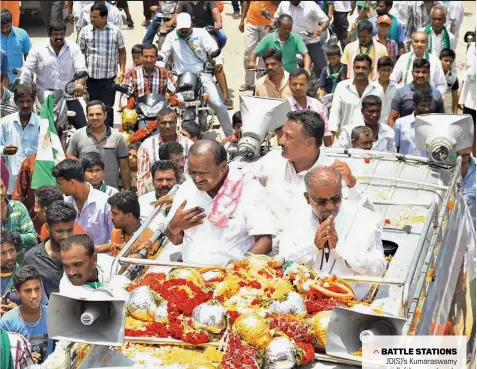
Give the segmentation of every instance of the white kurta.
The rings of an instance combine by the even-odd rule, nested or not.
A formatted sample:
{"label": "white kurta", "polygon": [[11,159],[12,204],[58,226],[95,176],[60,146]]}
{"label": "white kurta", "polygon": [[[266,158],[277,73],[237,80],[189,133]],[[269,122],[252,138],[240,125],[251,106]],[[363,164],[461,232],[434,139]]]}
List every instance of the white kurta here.
{"label": "white kurta", "polygon": [[[323,259],[323,267],[320,269],[323,250],[319,250],[314,243],[316,232],[319,226],[319,222],[310,206],[305,207],[298,205],[291,213],[289,217],[290,221],[284,230],[281,242],[279,255],[290,261],[304,263],[311,266],[317,271],[326,274],[334,274],[338,276],[355,275],[360,274],[374,276],[382,276],[385,270],[385,262],[381,236],[383,224],[382,216],[363,207],[343,199],[338,215],[335,220],[335,227],[338,237],[338,242],[336,248],[331,250],[328,262]],[[360,299],[364,297],[369,289],[369,285],[355,284],[356,296]]]}
{"label": "white kurta", "polygon": [[[156,200],[156,196],[155,191],[151,191],[139,197],[140,211],[140,216],[141,222],[144,222],[148,217],[154,210],[154,206],[153,204]],[[156,216],[150,224],[149,227],[151,230],[156,231],[158,226],[165,221],[166,215],[165,217],[165,212],[161,210]]]}
{"label": "white kurta", "polygon": [[[388,152],[396,152],[396,149],[394,140],[395,134],[393,129],[389,126],[387,124],[379,123],[378,137],[376,141],[373,141],[373,145],[371,150],[375,151]],[[338,140],[332,145],[335,147],[339,147],[348,149],[352,147],[351,133],[354,127],[346,126],[342,130]]]}
{"label": "white kurta", "polygon": [[[242,258],[244,254],[250,250],[255,243],[254,236],[261,235],[275,235],[275,230],[270,209],[264,189],[256,179],[247,179],[243,186],[242,194],[234,211],[229,218],[225,227],[218,227],[214,225],[205,217],[204,223],[184,231],[182,258],[184,262],[211,265],[225,265],[230,261]],[[202,207],[208,216],[212,208],[213,199],[205,192],[198,190],[193,181],[186,181],[176,193],[170,213],[168,215],[168,221],[170,221],[183,201],[187,200],[185,210],[198,206]],[[229,171],[238,170],[230,167]]]}

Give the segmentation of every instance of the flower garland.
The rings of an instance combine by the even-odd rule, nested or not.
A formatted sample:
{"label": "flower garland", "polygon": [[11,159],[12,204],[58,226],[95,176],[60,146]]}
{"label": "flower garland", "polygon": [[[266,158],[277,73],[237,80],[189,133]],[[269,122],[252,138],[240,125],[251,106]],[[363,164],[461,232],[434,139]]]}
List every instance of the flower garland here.
{"label": "flower garland", "polygon": [[276,329],[281,331],[291,339],[302,342],[311,344],[314,340],[314,336],[309,332],[309,326],[306,321],[295,316],[291,315],[272,314],[269,316],[270,322],[270,329]]}
{"label": "flower garland", "polygon": [[[133,143],[142,141],[149,136],[155,131],[157,131],[158,121],[156,120],[149,122],[145,128],[138,129],[135,133],[134,130],[133,132],[136,121],[132,122],[128,121],[129,120],[122,118],[122,124],[119,130],[121,132],[126,132],[126,140],[129,145]],[[130,97],[128,101],[125,111],[128,110],[133,110],[135,105],[135,101],[134,97]]]}
{"label": "flower garland", "polygon": [[350,305],[349,301],[339,300],[337,299],[324,297],[322,294],[317,291],[311,289],[305,293],[306,295],[305,306],[308,313],[311,316],[322,311],[327,311],[331,310],[336,306],[349,307]]}
{"label": "flower garland", "polygon": [[259,369],[262,367],[261,362],[259,355],[259,351],[248,345],[244,343],[236,333],[231,333],[228,338],[227,349],[221,363],[221,369]]}
{"label": "flower garland", "polygon": [[300,365],[298,366],[309,364],[314,358],[314,354],[315,354],[313,345],[309,343],[303,342],[295,342],[295,343],[297,350],[297,365]]}

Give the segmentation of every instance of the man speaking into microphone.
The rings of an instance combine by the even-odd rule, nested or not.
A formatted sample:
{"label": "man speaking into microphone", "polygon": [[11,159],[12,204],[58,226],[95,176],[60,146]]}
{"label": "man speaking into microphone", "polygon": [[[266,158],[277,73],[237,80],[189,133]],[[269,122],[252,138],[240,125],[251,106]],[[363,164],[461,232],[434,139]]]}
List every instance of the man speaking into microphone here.
{"label": "man speaking into microphone", "polygon": [[[292,220],[284,230],[280,244],[279,255],[290,261],[308,264],[315,270],[324,274],[334,274],[338,276],[353,275],[359,274],[373,276],[382,276],[385,270],[385,262],[381,236],[383,222],[381,215],[342,198],[341,189],[341,175],[334,167],[318,167],[310,170],[305,177],[306,191],[304,195],[310,208],[301,205],[289,215]],[[365,296],[370,286],[366,285],[355,285],[356,297],[360,299]]]}

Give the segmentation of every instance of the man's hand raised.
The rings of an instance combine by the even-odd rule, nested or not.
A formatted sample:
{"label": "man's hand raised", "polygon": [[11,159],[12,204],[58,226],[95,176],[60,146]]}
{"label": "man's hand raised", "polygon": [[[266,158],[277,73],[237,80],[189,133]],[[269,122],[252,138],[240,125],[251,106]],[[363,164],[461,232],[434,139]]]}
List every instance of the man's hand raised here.
{"label": "man's hand raised", "polygon": [[333,220],[334,220],[334,216],[330,216],[330,217],[321,223],[318,228],[316,232],[314,241],[316,246],[320,250],[324,248],[326,242],[328,242],[328,247],[331,249],[335,249],[337,244],[338,239]]}
{"label": "man's hand raised", "polygon": [[173,234],[177,234],[182,231],[186,230],[203,223],[203,219],[207,216],[204,213],[204,209],[200,207],[196,207],[186,210],[184,210],[188,200],[184,200],[184,201],[177,210],[174,216],[169,224],[169,229]]}

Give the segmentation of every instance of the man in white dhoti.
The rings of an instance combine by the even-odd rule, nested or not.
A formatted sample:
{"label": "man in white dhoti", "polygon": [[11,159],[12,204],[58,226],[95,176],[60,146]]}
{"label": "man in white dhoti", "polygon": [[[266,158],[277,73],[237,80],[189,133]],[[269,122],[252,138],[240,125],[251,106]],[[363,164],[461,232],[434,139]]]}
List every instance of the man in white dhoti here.
{"label": "man in white dhoti", "polygon": [[[280,245],[279,255],[290,261],[305,263],[311,266],[317,271],[326,274],[334,274],[339,276],[360,274],[374,276],[381,276],[385,270],[385,262],[381,237],[383,221],[381,215],[365,208],[359,204],[342,199],[341,175],[337,169],[330,167],[318,167],[310,170],[305,177],[306,191],[304,195],[309,206],[297,206],[290,215],[290,222],[284,230]],[[360,299],[365,296],[369,286],[355,285],[356,296]]]}

